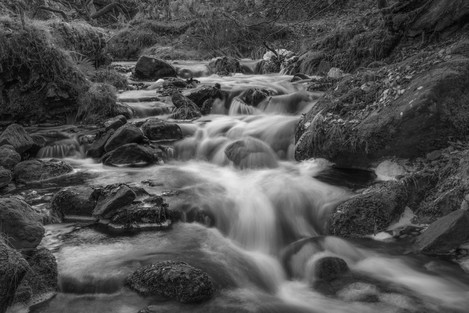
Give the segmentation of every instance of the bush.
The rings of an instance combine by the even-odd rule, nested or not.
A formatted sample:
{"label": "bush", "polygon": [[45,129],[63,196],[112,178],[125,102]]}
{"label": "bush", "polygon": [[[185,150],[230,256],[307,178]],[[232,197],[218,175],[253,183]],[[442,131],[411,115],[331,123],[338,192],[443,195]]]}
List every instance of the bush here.
{"label": "bush", "polygon": [[108,84],[113,86],[119,90],[124,90],[128,88],[128,82],[126,76],[123,75],[119,73],[115,70],[110,68],[104,68],[106,69],[101,69],[97,70],[92,76],[90,80],[96,83],[103,83]]}
{"label": "bush", "polygon": [[0,77],[2,93],[0,97],[0,117],[7,119],[26,121],[37,121],[55,119],[65,120],[67,115],[76,113],[77,107],[77,100],[81,93],[88,89],[89,83],[73,62],[69,54],[54,45],[50,34],[42,27],[28,22],[23,26],[18,22],[3,16],[0,20]]}
{"label": "bush", "polygon": [[77,115],[77,121],[80,121],[86,124],[98,123],[112,117],[118,115],[118,112],[116,103],[117,99],[116,92],[116,88],[106,83],[94,83],[89,89],[79,100],[79,107]]}

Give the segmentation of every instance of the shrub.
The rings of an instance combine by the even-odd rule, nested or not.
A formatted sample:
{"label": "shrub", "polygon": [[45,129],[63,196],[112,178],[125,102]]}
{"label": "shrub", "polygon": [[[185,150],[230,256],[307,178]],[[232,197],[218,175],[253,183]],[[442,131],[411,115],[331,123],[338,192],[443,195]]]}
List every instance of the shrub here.
{"label": "shrub", "polygon": [[76,120],[87,124],[98,123],[111,117],[118,115],[118,112],[116,103],[117,99],[116,92],[116,88],[106,83],[94,83],[89,89],[79,100],[79,106]]}

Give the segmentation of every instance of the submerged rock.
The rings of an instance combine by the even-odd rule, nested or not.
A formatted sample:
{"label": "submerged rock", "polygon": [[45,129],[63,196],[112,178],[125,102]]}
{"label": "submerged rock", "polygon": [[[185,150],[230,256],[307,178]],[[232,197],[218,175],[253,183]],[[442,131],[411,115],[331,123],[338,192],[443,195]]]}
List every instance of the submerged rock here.
{"label": "submerged rock", "polygon": [[0,146],[0,166],[2,166],[7,169],[12,170],[20,161],[21,163],[21,156],[15,149],[12,145],[2,145],[4,146]]}
{"label": "submerged rock", "polygon": [[144,296],[163,296],[170,299],[176,300],[182,303],[197,303],[205,301],[211,298],[214,293],[214,288],[210,277],[204,272],[184,262],[178,261],[164,261],[158,263],[146,266],[139,269],[129,276],[126,280],[126,285],[133,290]]}
{"label": "submerged rock", "polygon": [[54,195],[51,201],[51,209],[56,215],[62,219],[67,216],[91,216],[96,205],[96,200],[93,195],[94,189],[90,187],[86,186],[76,186],[72,187],[67,187],[62,189]]}
{"label": "submerged rock", "polygon": [[157,118],[153,118],[147,120],[141,127],[144,134],[148,139],[153,140],[178,140],[183,138],[182,131],[178,124],[168,122]]}
{"label": "submerged rock", "polygon": [[0,308],[0,312],[6,312],[6,309],[10,306],[14,299],[15,293],[27,271],[28,271],[29,265],[20,253],[6,245],[2,237],[0,235]]}
{"label": "submerged rock", "polygon": [[162,60],[155,57],[149,56],[141,56],[138,60],[135,69],[135,77],[139,79],[157,80],[161,78],[170,77],[176,77],[177,73],[174,67],[168,63]]}
{"label": "submerged rock", "polygon": [[16,165],[14,169],[14,178],[16,182],[23,183],[28,183],[41,181],[57,177],[71,172],[73,171],[73,167],[63,161],[54,159],[46,161],[34,159],[36,160],[32,160],[24,161]]}
{"label": "submerged rock", "polygon": [[442,255],[450,254],[455,249],[469,240],[469,211],[465,210],[458,210],[447,215],[439,219],[430,225],[427,230],[416,239],[415,247],[420,252],[425,254]]}
{"label": "submerged rock", "polygon": [[350,270],[347,264],[343,259],[336,257],[325,257],[316,261],[314,269],[314,279],[327,281],[331,281],[340,277],[349,272]]}
{"label": "submerged rock", "polygon": [[269,168],[276,168],[278,165],[277,158],[274,151],[266,144],[260,140],[252,137],[247,137],[236,141],[226,147],[225,152],[228,159],[233,162],[234,165],[242,169]]}
{"label": "submerged rock", "polygon": [[329,232],[333,235],[344,237],[359,237],[377,233],[384,230],[401,215],[405,208],[408,197],[407,187],[402,182],[390,181],[371,187],[364,192],[340,204],[332,215],[329,224]]}
{"label": "submerged rock", "polygon": [[0,136],[0,146],[5,145],[9,145],[13,146],[16,151],[21,154],[25,153],[35,145],[33,140],[21,125],[16,124],[12,124],[4,130]]}
{"label": "submerged rock", "polygon": [[16,249],[33,249],[37,247],[43,238],[45,231],[40,221],[41,217],[24,201],[11,197],[13,198],[0,198],[0,233],[4,234],[7,236],[9,244]]}
{"label": "submerged rock", "polygon": [[122,126],[117,130],[114,133],[107,141],[104,147],[105,152],[109,152],[123,145],[131,143],[139,143],[143,142],[144,137],[143,133],[139,128],[132,124],[127,124]]}
{"label": "submerged rock", "polygon": [[161,160],[157,153],[161,151],[159,151],[147,146],[140,145],[135,143],[131,143],[123,145],[112,151],[105,154],[102,158],[103,164],[111,166],[128,166],[132,167],[137,166],[145,166],[154,164]]}

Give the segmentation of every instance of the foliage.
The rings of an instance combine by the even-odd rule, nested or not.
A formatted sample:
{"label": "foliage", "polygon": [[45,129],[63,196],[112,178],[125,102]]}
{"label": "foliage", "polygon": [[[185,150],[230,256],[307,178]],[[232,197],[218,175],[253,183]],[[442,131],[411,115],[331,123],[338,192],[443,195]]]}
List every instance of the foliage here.
{"label": "foliage", "polygon": [[117,116],[118,112],[116,104],[117,99],[116,92],[116,88],[106,83],[94,83],[89,89],[79,100],[79,107],[77,115],[77,120],[87,124],[90,123],[97,123],[111,117]]}

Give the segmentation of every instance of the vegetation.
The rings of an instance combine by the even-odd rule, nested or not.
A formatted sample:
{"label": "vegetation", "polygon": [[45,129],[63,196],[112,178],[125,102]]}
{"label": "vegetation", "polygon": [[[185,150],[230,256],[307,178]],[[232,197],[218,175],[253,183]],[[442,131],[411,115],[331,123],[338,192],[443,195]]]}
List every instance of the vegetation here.
{"label": "vegetation", "polygon": [[106,83],[95,83],[89,88],[88,92],[83,94],[78,101],[79,107],[77,114],[77,120],[87,124],[100,122],[108,118],[118,115],[116,103],[117,99],[116,92],[116,88]]}

